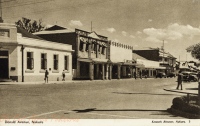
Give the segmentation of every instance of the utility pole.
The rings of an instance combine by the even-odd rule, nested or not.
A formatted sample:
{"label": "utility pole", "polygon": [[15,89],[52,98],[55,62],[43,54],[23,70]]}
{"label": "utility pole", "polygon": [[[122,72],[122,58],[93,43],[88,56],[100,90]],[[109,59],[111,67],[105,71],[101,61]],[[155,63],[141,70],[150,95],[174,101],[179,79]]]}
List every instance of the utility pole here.
{"label": "utility pole", "polygon": [[164,39],[163,41],[163,45],[162,49],[163,53],[163,65],[164,63]]}
{"label": "utility pole", "polygon": [[2,0],[0,0],[0,23],[3,23],[2,14]]}
{"label": "utility pole", "polygon": [[92,31],[92,20],[91,22],[91,33]]}

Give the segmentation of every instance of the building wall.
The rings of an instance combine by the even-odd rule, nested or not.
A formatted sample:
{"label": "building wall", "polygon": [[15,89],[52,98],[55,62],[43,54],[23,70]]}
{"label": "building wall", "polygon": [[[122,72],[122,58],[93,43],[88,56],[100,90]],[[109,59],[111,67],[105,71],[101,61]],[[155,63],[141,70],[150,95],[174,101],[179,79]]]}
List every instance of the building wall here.
{"label": "building wall", "polygon": [[73,69],[76,69],[77,65],[77,58],[78,54],[77,49],[77,34],[73,32],[74,33],[61,33],[57,34],[59,33],[51,34],[44,34],[36,35],[48,41],[52,41],[66,44],[72,45],[72,49],[75,51],[72,54],[72,58],[73,56],[72,60],[73,64],[72,65]]}
{"label": "building wall", "polygon": [[116,46],[112,44],[110,46],[110,60],[113,62],[126,62],[126,60],[132,60],[132,49],[124,48],[125,47]]}

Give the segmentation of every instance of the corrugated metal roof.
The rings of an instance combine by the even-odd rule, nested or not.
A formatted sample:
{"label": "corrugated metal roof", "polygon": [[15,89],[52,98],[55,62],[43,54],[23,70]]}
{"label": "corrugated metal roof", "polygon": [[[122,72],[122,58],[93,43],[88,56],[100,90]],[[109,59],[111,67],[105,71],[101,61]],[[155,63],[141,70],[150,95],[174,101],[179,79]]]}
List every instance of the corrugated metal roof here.
{"label": "corrugated metal roof", "polygon": [[147,59],[135,53],[132,53],[132,59],[137,60],[135,59],[140,59],[147,60]]}
{"label": "corrugated metal roof", "polygon": [[20,27],[17,27],[17,33],[21,33],[22,35],[22,37],[32,38],[34,39],[45,40],[41,38],[32,34],[33,33],[30,33],[24,29]]}

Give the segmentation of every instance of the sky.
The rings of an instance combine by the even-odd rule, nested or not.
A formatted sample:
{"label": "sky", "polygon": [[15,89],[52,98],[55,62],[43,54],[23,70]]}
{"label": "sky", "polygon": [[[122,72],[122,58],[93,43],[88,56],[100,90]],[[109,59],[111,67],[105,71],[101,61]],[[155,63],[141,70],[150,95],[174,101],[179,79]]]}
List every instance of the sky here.
{"label": "sky", "polygon": [[82,30],[91,31],[91,21],[92,23],[92,31],[94,31],[98,34],[108,37],[109,40],[133,46],[134,50],[141,49],[146,49],[149,47],[155,48],[163,46],[163,42],[165,51],[176,57],[178,61],[191,61],[189,60],[198,61],[191,57],[191,54],[186,52],[186,48],[200,42],[200,0],[1,0],[2,10],[2,16],[5,23],[13,23],[24,17],[38,21],[40,18],[45,26],[58,25],[71,29],[77,28]]}

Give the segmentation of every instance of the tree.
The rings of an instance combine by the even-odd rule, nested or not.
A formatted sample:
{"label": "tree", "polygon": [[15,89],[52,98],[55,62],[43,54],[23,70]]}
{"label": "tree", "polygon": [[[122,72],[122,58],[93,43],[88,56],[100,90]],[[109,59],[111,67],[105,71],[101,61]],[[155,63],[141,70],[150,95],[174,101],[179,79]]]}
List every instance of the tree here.
{"label": "tree", "polygon": [[[186,49],[187,51],[191,53],[192,57],[198,60],[200,60],[200,44],[196,44],[196,45],[191,46]],[[198,74],[198,103],[200,106],[200,79],[199,81],[200,77],[200,74]]]}
{"label": "tree", "polygon": [[17,21],[16,23],[15,21],[16,26],[19,27],[20,27],[26,30],[30,33],[38,32],[44,30],[44,26],[42,24],[42,20],[41,19],[37,22],[36,20],[32,21],[30,21],[32,20],[24,17],[22,17],[22,19]]}

